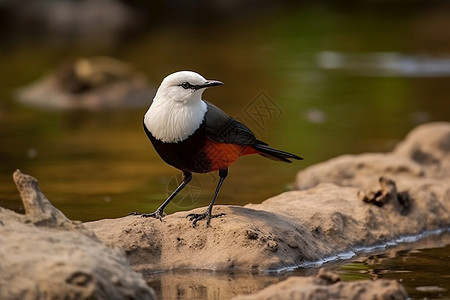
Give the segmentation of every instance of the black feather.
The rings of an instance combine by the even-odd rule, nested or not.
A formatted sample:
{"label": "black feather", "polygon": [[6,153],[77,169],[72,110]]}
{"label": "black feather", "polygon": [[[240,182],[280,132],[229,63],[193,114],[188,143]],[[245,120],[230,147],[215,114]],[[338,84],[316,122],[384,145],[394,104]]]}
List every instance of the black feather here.
{"label": "black feather", "polygon": [[294,154],[280,150],[271,148],[267,145],[259,144],[255,144],[257,145],[253,145],[253,148],[259,151],[261,156],[274,160],[286,162],[290,163],[292,161],[288,159],[292,159],[300,160],[304,159]]}
{"label": "black feather", "polygon": [[292,159],[302,160],[302,158],[296,155],[280,150],[274,149],[268,146],[268,144],[262,141],[258,140],[249,128],[243,124],[229,116],[219,108],[211,103],[205,101],[207,104],[207,111],[205,115],[206,133],[207,137],[217,142],[251,146],[253,148],[258,151],[260,155],[273,160],[281,161],[290,163]]}
{"label": "black feather", "polygon": [[211,139],[218,142],[225,143],[229,143],[241,145],[252,145],[257,143],[258,141],[250,129],[243,124],[229,116],[218,107],[206,101],[207,105],[207,111],[205,115],[206,131],[207,136]]}

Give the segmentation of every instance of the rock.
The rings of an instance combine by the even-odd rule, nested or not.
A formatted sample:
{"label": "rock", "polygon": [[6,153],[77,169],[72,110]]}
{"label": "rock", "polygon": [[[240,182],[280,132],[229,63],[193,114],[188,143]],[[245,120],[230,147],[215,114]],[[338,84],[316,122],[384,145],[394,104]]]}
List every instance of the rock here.
{"label": "rock", "polygon": [[[186,218],[187,212],[178,212],[165,217],[162,222],[155,219],[145,219],[138,216],[132,216],[111,220],[102,220],[85,223],[102,241],[109,245],[120,245],[126,252],[131,264],[136,270],[145,271],[171,270],[178,269],[231,270],[247,270],[262,271],[297,266],[308,260],[319,260],[323,252],[331,252],[331,248],[322,243],[312,248],[306,246],[316,241],[314,237],[307,228],[284,216],[266,211],[234,206],[216,206],[214,213],[227,213],[226,217],[212,220],[212,228],[201,224],[194,228]],[[189,213],[199,213],[202,209],[196,209]]]}
{"label": "rock", "polygon": [[359,281],[344,282],[335,274],[321,270],[317,277],[291,277],[281,282],[268,287],[255,294],[243,296],[237,296],[232,300],[258,300],[269,299],[273,300],[280,299],[286,300],[293,299],[308,299],[312,300],[319,299],[387,299],[398,300],[407,299],[408,296],[403,286],[396,281],[383,279],[374,281],[365,280]]}
{"label": "rock", "polygon": [[300,190],[305,190],[316,186],[322,183],[332,183],[341,186],[364,188],[369,189],[378,185],[379,177],[387,174],[391,177],[397,175],[403,175],[415,178],[419,178],[424,176],[424,169],[419,164],[404,157],[393,154],[371,153],[356,155],[344,155],[309,167],[297,174],[296,181],[296,188]]}
{"label": "rock", "polygon": [[14,180],[19,191],[26,213],[26,221],[38,226],[41,226],[58,228],[70,231],[76,231],[81,232],[88,236],[95,237],[93,233],[85,228],[81,222],[75,222],[68,219],[63,213],[52,206],[52,205],[46,197],[40,190],[37,180],[29,175],[24,174],[18,169],[13,175]]}
{"label": "rock", "polygon": [[40,191],[36,179],[17,170],[13,176],[22,197],[26,211],[26,215],[21,215],[0,207],[0,299],[56,299],[156,299],[153,291],[147,285],[140,274],[133,272],[122,250],[118,248],[107,247],[98,241],[92,233],[79,222],[72,222],[53,206]]}
{"label": "rock", "polygon": [[102,46],[113,45],[121,41],[123,36],[133,30],[133,28],[141,22],[140,14],[121,1],[115,0],[95,0],[73,1],[45,0],[47,1],[33,0],[4,0],[0,2],[0,12],[3,12],[2,17],[6,16],[4,26],[15,36],[23,36],[27,37],[31,35],[34,39],[43,37],[50,41],[67,42],[71,45],[78,42],[93,45]]}
{"label": "rock", "polygon": [[358,191],[358,196],[365,202],[374,204],[381,207],[382,206],[389,203],[395,206],[395,210],[403,214],[407,214],[411,206],[411,201],[410,196],[408,192],[398,193],[395,182],[391,180],[384,177],[379,178],[380,189],[373,191],[368,191],[362,190]]}
{"label": "rock", "polygon": [[[315,265],[342,257],[348,258],[361,251],[366,251],[372,247],[396,243],[406,236],[416,236],[428,231],[448,230],[450,226],[450,181],[442,171],[440,177],[428,176],[429,168],[397,151],[393,153],[381,154],[365,154],[358,156],[345,156],[309,168],[299,173],[296,184],[304,190],[287,192],[269,199],[260,204],[249,204],[244,207],[230,206],[214,206],[214,213],[226,213],[225,217],[212,220],[210,228],[203,223],[194,228],[185,217],[190,213],[201,213],[204,208],[168,215],[162,221],[134,216],[85,223],[105,244],[119,246],[124,249],[134,269],[152,271],[187,269],[224,270],[279,271]],[[433,166],[446,166],[449,155],[446,146],[450,124],[428,124],[425,129],[439,133],[439,137],[431,134],[422,134],[422,140],[414,143],[430,143],[426,138],[432,136],[442,153],[432,155],[438,160]],[[413,139],[414,131],[403,144]],[[435,150],[421,147],[427,153]],[[436,130],[436,126],[444,129]],[[423,131],[419,127],[416,132]]]}
{"label": "rock", "polygon": [[135,70],[128,64],[109,57],[92,57],[90,58],[81,58],[63,63],[58,70],[27,86],[18,90],[16,94],[17,101],[27,105],[43,109],[63,110],[70,109],[82,109],[93,110],[142,107],[148,106],[155,93],[155,89],[148,84],[145,76]]}
{"label": "rock", "polygon": [[344,155],[310,167],[297,174],[296,189],[307,189],[326,182],[336,184],[340,186],[349,186],[366,189],[370,189],[378,185],[378,179],[382,176],[388,176],[396,181],[409,186],[418,182],[424,183],[430,180],[435,182],[450,178],[450,123],[442,122],[424,124],[416,128],[409,133],[405,140],[398,144],[392,153],[373,153],[357,155]]}
{"label": "rock", "polygon": [[450,176],[450,127],[449,123],[443,122],[438,122],[420,126],[410,132],[404,141],[398,144],[396,148],[394,149],[393,154],[405,157],[420,165],[424,172],[424,176],[438,179],[449,178]]}

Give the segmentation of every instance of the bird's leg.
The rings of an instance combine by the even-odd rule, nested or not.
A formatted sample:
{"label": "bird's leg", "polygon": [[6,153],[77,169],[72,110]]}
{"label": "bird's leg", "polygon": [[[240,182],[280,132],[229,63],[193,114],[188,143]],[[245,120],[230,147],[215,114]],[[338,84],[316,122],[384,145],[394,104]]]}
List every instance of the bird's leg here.
{"label": "bird's leg", "polygon": [[206,219],[207,225],[209,227],[211,218],[215,218],[220,217],[225,215],[225,213],[218,214],[216,215],[212,215],[212,209],[217,196],[224,181],[228,174],[228,169],[222,169],[220,170],[219,171],[219,176],[220,178],[214,194],[213,198],[205,212],[201,214],[190,214],[186,216],[191,221],[193,221],[192,225],[195,227],[197,222],[201,220]]}
{"label": "bird's leg", "polygon": [[161,220],[166,215],[163,211],[164,209],[175,196],[189,183],[192,178],[192,174],[189,172],[183,171],[182,177],[183,179],[182,183],[175,189],[172,193],[158,208],[155,212],[151,213],[142,213],[132,212],[127,215],[140,215],[143,217],[152,217]]}

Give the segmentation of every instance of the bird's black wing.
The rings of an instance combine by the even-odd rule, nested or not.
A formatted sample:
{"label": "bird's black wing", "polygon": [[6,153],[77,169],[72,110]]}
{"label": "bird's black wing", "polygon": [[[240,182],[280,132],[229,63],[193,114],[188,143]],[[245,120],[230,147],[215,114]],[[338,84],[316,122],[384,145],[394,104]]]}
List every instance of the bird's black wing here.
{"label": "bird's black wing", "polygon": [[210,102],[205,101],[207,105],[207,111],[205,115],[206,133],[208,137],[212,140],[223,143],[229,143],[241,145],[252,145],[259,144],[268,145],[261,141],[257,140],[255,136],[247,126],[229,116],[219,108]]}
{"label": "bird's black wing", "polygon": [[247,145],[258,151],[260,155],[273,160],[287,162],[291,162],[290,159],[294,159],[301,160],[302,158],[294,154],[269,147],[268,144],[257,139],[248,127],[229,116],[218,107],[206,101],[207,107],[207,111],[205,115],[206,133],[207,137],[217,142],[225,143],[229,143],[241,145]]}

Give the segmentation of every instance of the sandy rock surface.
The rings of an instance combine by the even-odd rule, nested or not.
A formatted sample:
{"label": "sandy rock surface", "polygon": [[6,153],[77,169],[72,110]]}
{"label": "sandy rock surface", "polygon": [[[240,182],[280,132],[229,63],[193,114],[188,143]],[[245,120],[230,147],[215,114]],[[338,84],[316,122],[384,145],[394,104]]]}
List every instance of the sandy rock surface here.
{"label": "sandy rock surface", "polygon": [[99,239],[110,245],[121,246],[127,254],[131,264],[135,269],[151,271],[181,269],[238,270],[264,271],[269,270],[287,270],[352,255],[368,248],[394,242],[401,242],[403,237],[431,231],[448,230],[450,223],[450,183],[448,171],[442,169],[448,167],[450,154],[450,123],[433,123],[416,128],[392,153],[345,156],[311,167],[299,173],[296,185],[303,190],[287,192],[267,200],[260,204],[250,204],[244,207],[230,206],[216,206],[213,213],[226,213],[226,217],[213,219],[209,228],[202,221],[194,229],[186,218],[186,214],[203,212],[204,208],[168,215],[162,221],[134,216],[84,223]]}
{"label": "sandy rock surface", "polygon": [[16,170],[14,177],[24,203],[26,215],[21,215],[0,207],[0,300],[21,299],[29,300],[38,299],[155,299],[154,293],[146,284],[141,274],[134,273],[121,249],[107,247],[96,239],[93,233],[88,230],[79,222],[73,222],[66,218],[60,211],[53,207],[44,195],[40,192],[36,179]]}
{"label": "sandy rock surface", "polygon": [[262,300],[266,299],[275,300],[306,299],[312,300],[325,299],[385,299],[398,300],[407,299],[408,296],[403,286],[396,281],[383,279],[374,281],[365,280],[361,281],[342,282],[338,276],[329,272],[320,272],[317,277],[291,277],[279,283],[270,286],[257,293],[251,295],[234,297],[233,300]]}

